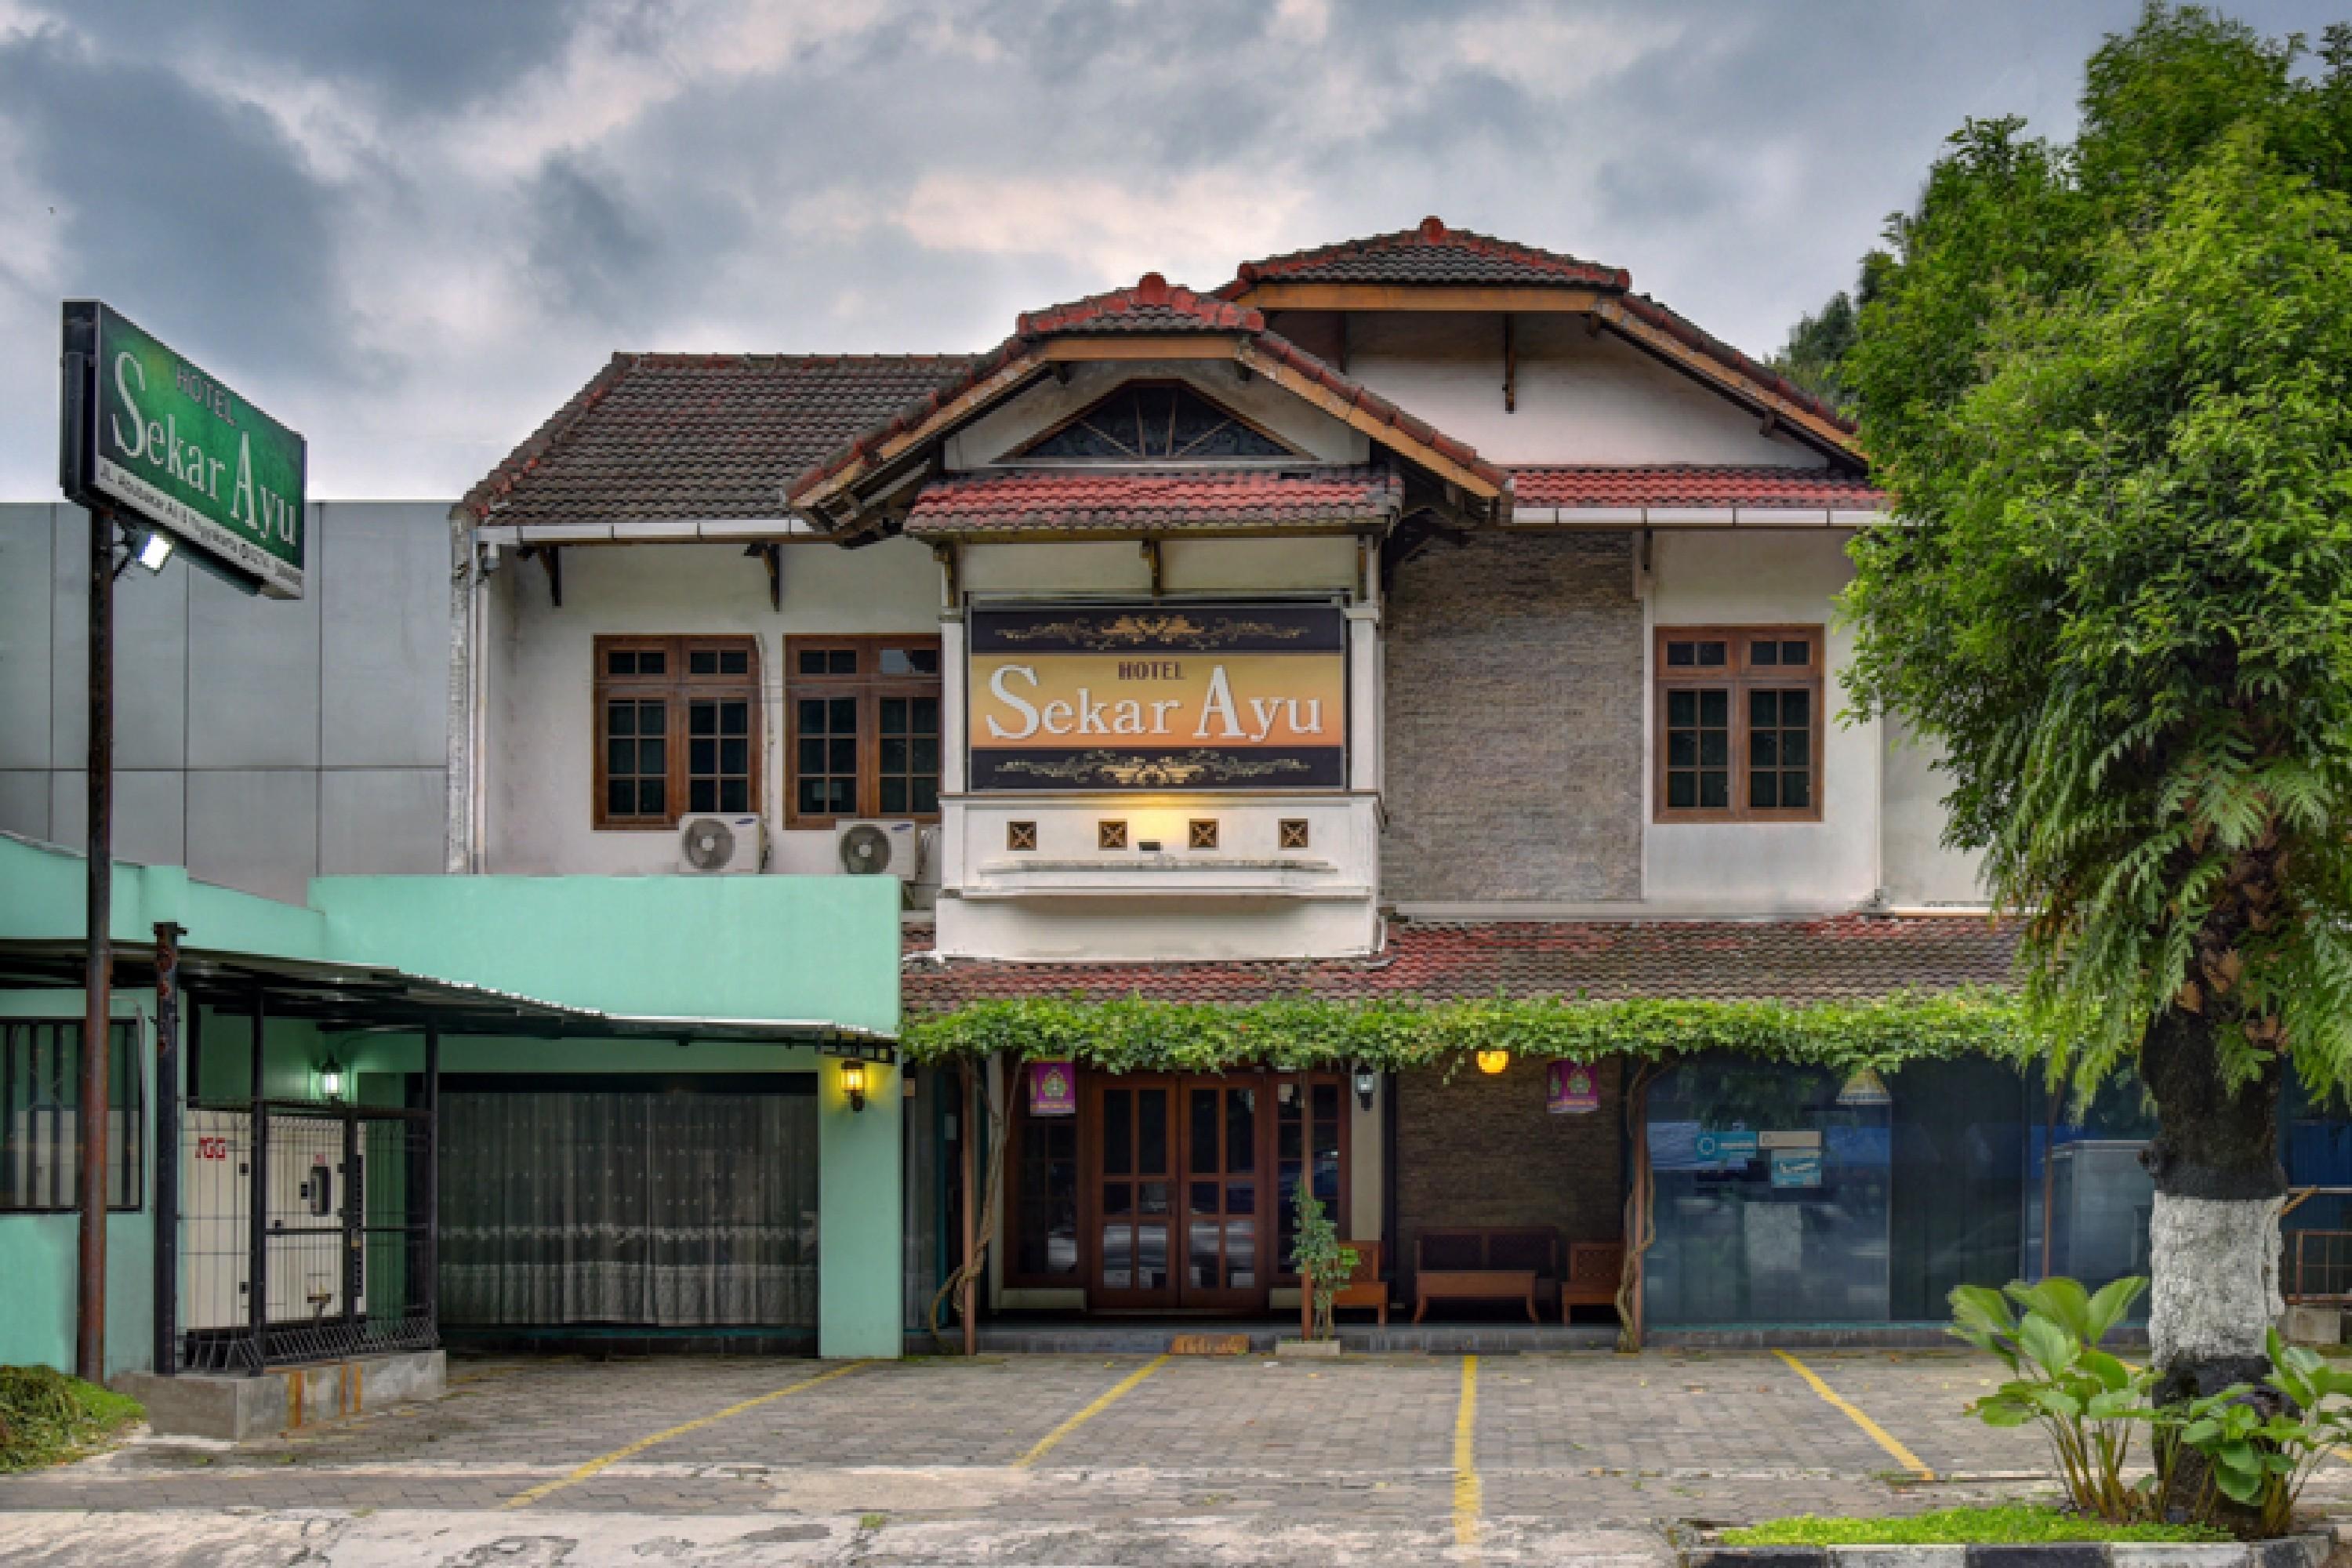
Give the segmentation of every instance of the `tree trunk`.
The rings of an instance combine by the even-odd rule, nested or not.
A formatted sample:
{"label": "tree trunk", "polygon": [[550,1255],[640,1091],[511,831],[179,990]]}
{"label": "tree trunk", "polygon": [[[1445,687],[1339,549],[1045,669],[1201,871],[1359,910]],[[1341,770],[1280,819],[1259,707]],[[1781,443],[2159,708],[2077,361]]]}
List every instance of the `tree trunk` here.
{"label": "tree trunk", "polygon": [[2273,1056],[2258,1077],[2230,1092],[2221,1079],[2213,1018],[2175,1006],[2154,1022],[2142,1044],[2140,1073],[2158,1109],[2159,1131],[2142,1157],[2156,1185],[2151,1227],[2150,1340],[2161,1403],[2210,1394],[2238,1382],[2257,1383],[2266,1372],[2265,1334],[2284,1308],[2279,1292],[2279,1214],[2287,1184],[2277,1149],[2277,1116],[2284,1066]]}

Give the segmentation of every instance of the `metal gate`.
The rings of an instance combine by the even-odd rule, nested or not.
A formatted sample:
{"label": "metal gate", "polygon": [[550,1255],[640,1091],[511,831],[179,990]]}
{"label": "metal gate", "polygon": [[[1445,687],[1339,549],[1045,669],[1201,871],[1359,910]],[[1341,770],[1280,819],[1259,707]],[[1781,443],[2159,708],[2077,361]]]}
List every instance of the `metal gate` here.
{"label": "metal gate", "polygon": [[173,1345],[177,1371],[255,1373],[268,1365],[433,1348],[436,1344],[432,1110],[326,1102],[237,1100],[179,1105],[174,1138],[158,1152],[167,1162],[176,1142],[177,1300],[159,1296],[156,1310],[176,1315],[157,1338]]}

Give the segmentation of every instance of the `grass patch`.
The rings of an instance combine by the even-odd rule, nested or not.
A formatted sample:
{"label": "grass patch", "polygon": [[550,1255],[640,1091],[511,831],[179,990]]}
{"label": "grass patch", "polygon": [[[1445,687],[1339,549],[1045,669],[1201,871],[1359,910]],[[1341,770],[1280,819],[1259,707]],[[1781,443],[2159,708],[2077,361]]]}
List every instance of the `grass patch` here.
{"label": "grass patch", "polygon": [[138,1401],[45,1367],[0,1367],[0,1473],[27,1469],[71,1459],[100,1445],[145,1414]]}
{"label": "grass patch", "polygon": [[1996,1543],[2099,1541],[2141,1542],[2225,1542],[2231,1537],[2210,1526],[2147,1522],[2124,1525],[2063,1513],[2044,1505],[2015,1504],[1945,1509],[1916,1515],[1862,1518],[1825,1518],[1804,1514],[1723,1531],[1723,1544],[1740,1546],[1858,1544],[1883,1545]]}

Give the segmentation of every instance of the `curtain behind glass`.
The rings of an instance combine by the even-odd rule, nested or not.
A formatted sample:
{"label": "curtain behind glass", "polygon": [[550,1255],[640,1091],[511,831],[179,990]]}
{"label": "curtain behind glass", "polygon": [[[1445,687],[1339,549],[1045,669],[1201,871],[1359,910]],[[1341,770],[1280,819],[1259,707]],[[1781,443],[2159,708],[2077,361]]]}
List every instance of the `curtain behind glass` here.
{"label": "curtain behind glass", "polygon": [[817,1103],[806,1094],[559,1092],[446,1094],[442,1101],[441,1314],[448,1323],[487,1325],[625,1324],[814,1328],[817,1296]]}

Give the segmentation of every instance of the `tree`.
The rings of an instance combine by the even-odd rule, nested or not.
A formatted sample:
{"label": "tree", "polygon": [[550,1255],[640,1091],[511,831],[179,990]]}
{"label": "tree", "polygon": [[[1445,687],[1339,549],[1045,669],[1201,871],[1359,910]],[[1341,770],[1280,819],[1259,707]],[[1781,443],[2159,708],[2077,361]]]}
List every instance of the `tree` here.
{"label": "tree", "polygon": [[1834,294],[1819,312],[1801,317],[1780,351],[1771,357],[1769,366],[1846,414],[1853,413],[1853,395],[1843,364],[1858,336],[1859,312],[1874,296],[1879,279],[1893,259],[1884,250],[1873,250],[1864,257],[1855,289]]}
{"label": "tree", "polygon": [[2286,1070],[2336,1093],[2352,1087],[2352,29],[2331,28],[2315,58],[2200,9],[2154,5],[2089,61],[2079,136],[2070,146],[2028,138],[2017,121],[1969,121],[1933,168],[1915,210],[1889,221],[1890,252],[1842,366],[1858,398],[1864,441],[1903,521],[1860,540],[1847,605],[1859,646],[1847,684],[1858,711],[1898,713],[1942,745],[1950,844],[1979,851],[1995,900],[2022,915],[2027,994],[2058,1042],[2056,1066],[2086,1088],[2133,1061],[2158,1108],[2150,1337],[2163,1399],[2211,1392],[2256,1373],[2277,1299],[2278,1103]]}

